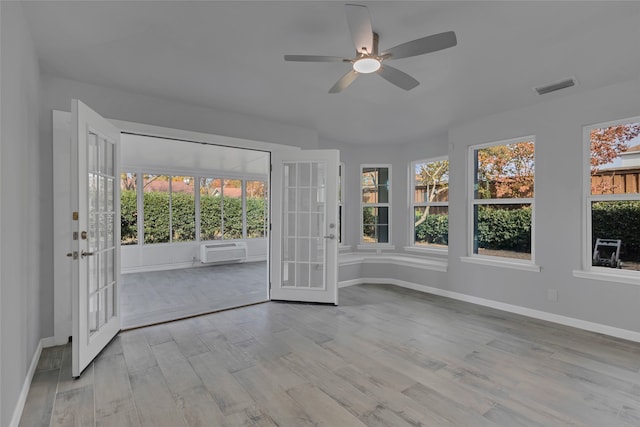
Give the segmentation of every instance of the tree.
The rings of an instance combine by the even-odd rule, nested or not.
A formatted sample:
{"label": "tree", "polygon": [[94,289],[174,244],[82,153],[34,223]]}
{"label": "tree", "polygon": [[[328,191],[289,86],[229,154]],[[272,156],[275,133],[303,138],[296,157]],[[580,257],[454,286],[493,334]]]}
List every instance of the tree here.
{"label": "tree", "polygon": [[477,174],[478,198],[527,198],[533,196],[534,186],[534,144],[531,140],[511,144],[499,145],[477,150],[477,157],[478,169]]}
{"label": "tree", "polygon": [[610,163],[629,148],[628,142],[640,135],[640,123],[634,123],[601,128],[592,130],[590,134],[591,168],[592,175],[598,172],[599,167]]}
{"label": "tree", "polygon": [[[604,165],[610,164],[623,153],[629,149],[629,142],[635,138],[640,134],[640,123],[635,123],[631,124],[619,125],[604,128],[593,129],[590,134],[590,157],[591,176],[598,175],[600,171],[600,167]],[[603,177],[599,179],[591,179],[591,194],[601,194],[614,193],[617,187],[614,183],[615,170],[607,178]]]}
{"label": "tree", "polygon": [[[442,194],[448,191],[449,168],[449,164],[448,160],[442,160],[440,161],[430,162],[421,164],[418,172],[417,170],[418,179],[424,189],[425,201],[432,202],[438,198]],[[416,227],[423,223],[427,219],[430,210],[430,206],[426,205],[421,215],[416,221],[414,225]]]}

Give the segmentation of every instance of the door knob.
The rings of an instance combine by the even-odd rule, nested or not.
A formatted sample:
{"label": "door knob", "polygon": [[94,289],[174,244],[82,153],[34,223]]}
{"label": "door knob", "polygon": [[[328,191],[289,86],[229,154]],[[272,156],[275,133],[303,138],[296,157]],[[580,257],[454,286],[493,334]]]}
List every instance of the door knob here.
{"label": "door knob", "polygon": [[334,239],[335,237],[335,235],[334,234],[330,234],[326,236],[324,236],[324,238],[329,239]]}
{"label": "door knob", "polygon": [[81,252],[81,257],[83,258],[87,256],[92,256],[95,254],[92,252],[85,252],[83,249]]}

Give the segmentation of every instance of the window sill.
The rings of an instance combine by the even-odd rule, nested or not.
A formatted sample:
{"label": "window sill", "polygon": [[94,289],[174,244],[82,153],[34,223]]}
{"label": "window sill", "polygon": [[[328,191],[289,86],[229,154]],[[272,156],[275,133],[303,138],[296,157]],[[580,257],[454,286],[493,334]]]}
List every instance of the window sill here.
{"label": "window sill", "polygon": [[405,250],[403,251],[423,254],[440,255],[444,256],[448,256],[448,249],[440,248],[421,247],[417,246],[406,246],[402,248]]}
{"label": "window sill", "polygon": [[515,261],[496,259],[494,258],[482,257],[464,256],[459,258],[463,262],[496,267],[507,268],[525,271],[537,272],[541,272],[541,267],[535,264]]}
{"label": "window sill", "polygon": [[360,250],[373,250],[379,252],[385,250],[395,250],[395,245],[384,243],[385,244],[371,243],[369,244],[361,244],[357,245],[357,249]]}
{"label": "window sill", "polygon": [[603,270],[601,271],[598,269],[597,271],[591,270],[574,270],[573,273],[574,277],[587,279],[621,283],[636,285],[640,285],[640,272],[619,271],[621,270],[611,269],[612,271]]}

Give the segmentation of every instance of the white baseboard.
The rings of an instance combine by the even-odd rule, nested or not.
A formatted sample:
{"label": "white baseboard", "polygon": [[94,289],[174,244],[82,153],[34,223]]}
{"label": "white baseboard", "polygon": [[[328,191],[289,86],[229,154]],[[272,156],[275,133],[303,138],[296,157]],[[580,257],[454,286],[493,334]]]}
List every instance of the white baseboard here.
{"label": "white baseboard", "polygon": [[394,279],[363,278],[344,281],[339,283],[339,288],[361,284],[389,284],[418,291],[446,297],[475,304],[554,323],[559,324],[636,342],[640,342],[640,332],[618,328],[561,315],[501,302],[468,295],[420,284]]}
{"label": "white baseboard", "polygon": [[11,427],[18,427],[30,388],[31,383],[37,367],[43,348],[49,347],[54,345],[54,337],[47,337],[41,339],[38,344],[34,353],[21,390],[18,400],[14,409],[13,415],[9,425]]}
{"label": "white baseboard", "polygon": [[[120,269],[122,274],[136,273],[160,271],[179,269],[192,268],[209,267],[217,264],[210,263],[206,264],[198,262],[191,262],[185,262],[166,264],[160,264],[143,266],[129,267]],[[251,257],[247,257],[243,262],[234,262],[234,264],[239,264],[252,262],[265,261],[267,260],[266,256],[255,256]],[[232,264],[230,261],[230,263],[221,263],[218,265],[227,264]]]}

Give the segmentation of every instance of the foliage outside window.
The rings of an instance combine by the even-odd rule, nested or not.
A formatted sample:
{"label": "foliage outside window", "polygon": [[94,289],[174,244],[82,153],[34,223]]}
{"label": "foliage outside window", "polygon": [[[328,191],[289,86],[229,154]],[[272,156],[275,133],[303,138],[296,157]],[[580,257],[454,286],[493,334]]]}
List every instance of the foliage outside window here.
{"label": "foliage outside window", "polygon": [[268,224],[267,220],[266,199],[267,201],[266,185],[266,181],[260,181],[248,180],[246,183],[246,238],[257,238],[266,237]]}
{"label": "foliage outside window", "polygon": [[195,214],[194,187],[194,177],[147,174],[143,174],[143,214],[144,244],[191,241],[195,241]]}
{"label": "foliage outside window", "polygon": [[137,173],[123,172],[120,177],[121,205],[121,245],[134,245],[138,243],[138,236],[137,221],[138,217],[137,206]]}
{"label": "foliage outside window", "polygon": [[590,126],[585,133],[589,150],[589,175],[590,190],[587,196],[588,240],[590,247],[586,248],[592,266],[603,268],[617,268],[634,271],[640,270],[640,118]]}
{"label": "foliage outside window", "polygon": [[242,216],[243,212],[242,203],[242,181],[234,179],[225,179],[223,182],[222,192],[223,198],[223,239],[243,239],[243,221]]}
{"label": "foliage outside window", "polygon": [[170,242],[171,231],[170,191],[169,186],[170,176],[165,175],[143,174],[143,219],[144,241],[145,244]]}
{"label": "foliage outside window", "polygon": [[362,204],[361,241],[364,243],[390,243],[390,193],[391,189],[390,174],[391,167],[387,166],[363,166],[361,170],[361,200]]}
{"label": "foliage outside window", "polygon": [[199,177],[200,185],[200,239],[201,241],[222,239],[222,180],[209,177]]}
{"label": "foliage outside window", "polygon": [[[233,239],[266,237],[267,215],[266,182],[262,180],[246,180],[182,176],[142,174],[142,189],[143,211],[142,226],[145,244]],[[131,245],[139,243],[137,197],[136,173],[122,173],[121,178],[121,215],[122,245]],[[199,235],[195,227],[198,223]]]}
{"label": "foliage outside window", "polygon": [[447,159],[429,161],[418,161],[411,163],[410,174],[412,178],[411,213],[413,228],[413,245],[420,247],[439,248],[446,249],[448,245],[448,204],[449,182],[449,163]]}
{"label": "foliage outside window", "polygon": [[532,260],[533,221],[534,203],[534,177],[535,155],[533,138],[524,138],[479,146],[471,147],[474,175],[473,173],[472,218],[472,253],[478,255],[500,257],[522,260]]}

